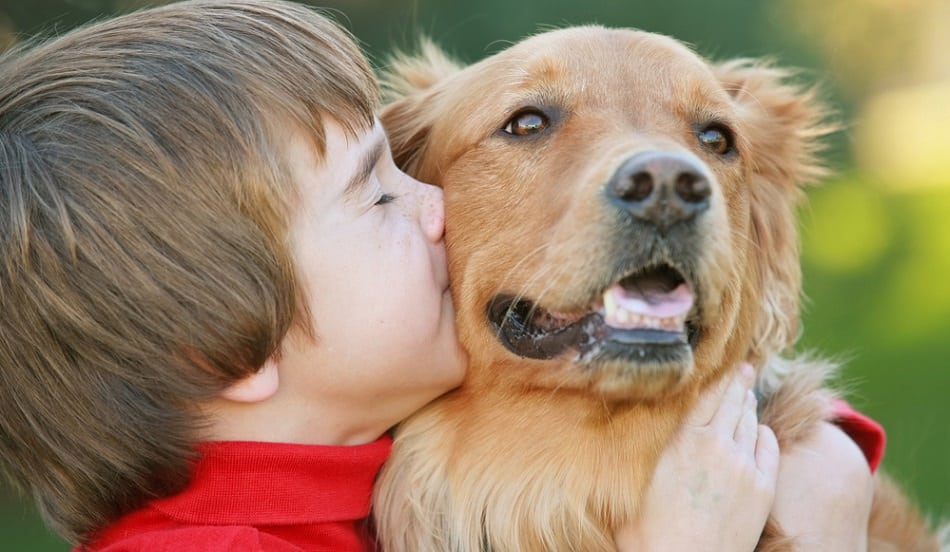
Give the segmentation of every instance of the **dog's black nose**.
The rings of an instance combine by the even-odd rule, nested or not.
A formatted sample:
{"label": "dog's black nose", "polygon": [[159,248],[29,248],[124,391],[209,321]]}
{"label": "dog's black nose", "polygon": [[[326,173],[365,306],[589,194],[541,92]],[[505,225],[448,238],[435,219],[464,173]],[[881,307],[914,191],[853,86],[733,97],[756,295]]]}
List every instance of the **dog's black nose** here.
{"label": "dog's black nose", "polygon": [[709,207],[711,192],[710,182],[698,160],[682,154],[671,152],[650,151],[637,154],[626,160],[614,174],[608,184],[606,193],[612,201],[641,221],[654,225],[663,234],[678,223],[689,220]]}

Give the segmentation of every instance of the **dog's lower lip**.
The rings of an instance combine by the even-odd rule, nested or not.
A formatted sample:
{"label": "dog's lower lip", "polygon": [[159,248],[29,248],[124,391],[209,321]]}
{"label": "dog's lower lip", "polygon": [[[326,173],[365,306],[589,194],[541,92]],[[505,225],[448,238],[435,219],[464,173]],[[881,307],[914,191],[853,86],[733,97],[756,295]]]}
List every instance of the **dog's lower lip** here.
{"label": "dog's lower lip", "polygon": [[687,344],[686,332],[678,332],[659,330],[641,329],[643,330],[623,330],[611,329],[609,333],[608,340],[627,345],[651,345],[653,344],[664,345]]}
{"label": "dog's lower lip", "polygon": [[542,329],[530,323],[530,317],[533,307],[530,302],[517,300],[510,296],[499,296],[489,303],[488,310],[488,318],[500,340],[508,349],[522,357],[541,359],[553,358],[579,343],[589,341],[591,337],[589,333],[593,327],[590,319],[597,314],[592,313],[570,324],[549,330]]}

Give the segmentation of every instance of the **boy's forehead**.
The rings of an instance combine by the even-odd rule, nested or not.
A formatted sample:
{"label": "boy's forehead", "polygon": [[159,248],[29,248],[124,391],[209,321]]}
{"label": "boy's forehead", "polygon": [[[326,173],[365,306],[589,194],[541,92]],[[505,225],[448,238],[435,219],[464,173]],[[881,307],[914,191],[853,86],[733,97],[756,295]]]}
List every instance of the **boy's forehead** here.
{"label": "boy's forehead", "polygon": [[381,125],[377,119],[373,126],[357,130],[348,130],[331,117],[324,121],[324,142],[321,148],[317,137],[301,128],[291,129],[289,138],[286,142],[285,156],[288,161],[297,187],[315,185],[326,189],[325,193],[339,194],[345,198],[356,196],[364,189],[378,163],[389,154],[389,145]]}

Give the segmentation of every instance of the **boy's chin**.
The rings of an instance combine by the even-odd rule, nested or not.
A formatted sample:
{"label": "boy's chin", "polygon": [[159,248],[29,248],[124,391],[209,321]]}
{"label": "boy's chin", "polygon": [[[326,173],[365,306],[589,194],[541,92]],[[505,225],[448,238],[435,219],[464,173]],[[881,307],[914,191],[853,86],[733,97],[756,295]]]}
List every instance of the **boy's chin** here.
{"label": "boy's chin", "polygon": [[446,373],[444,379],[436,380],[430,380],[426,389],[417,395],[417,400],[411,404],[407,404],[402,417],[395,421],[394,425],[411,416],[426,407],[429,403],[459,387],[464,379],[465,374],[464,367],[462,363],[462,368],[453,373]]}

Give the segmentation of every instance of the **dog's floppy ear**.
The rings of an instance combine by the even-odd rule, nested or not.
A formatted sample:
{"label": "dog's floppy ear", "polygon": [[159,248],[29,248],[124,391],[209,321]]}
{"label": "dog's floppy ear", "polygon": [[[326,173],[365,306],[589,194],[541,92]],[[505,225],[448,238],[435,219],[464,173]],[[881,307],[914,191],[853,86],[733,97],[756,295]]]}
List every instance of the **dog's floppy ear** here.
{"label": "dog's floppy ear", "polygon": [[449,57],[429,39],[422,37],[417,54],[398,53],[390,58],[386,68],[380,76],[383,89],[385,106],[381,114],[381,119],[392,149],[394,160],[399,168],[421,179],[419,164],[423,158],[434,117],[438,110],[433,104],[436,94],[433,89],[436,84],[460,70],[461,66]]}
{"label": "dog's floppy ear", "polygon": [[760,306],[750,355],[754,360],[787,349],[797,340],[801,289],[801,273],[795,209],[803,198],[802,187],[826,174],[825,168],[818,162],[817,155],[822,149],[822,138],[836,129],[826,121],[828,112],[817,99],[815,89],[805,89],[789,82],[791,74],[766,62],[749,60],[734,60],[715,65],[713,69],[725,89],[731,95],[739,113],[741,132],[739,147],[751,164],[753,173],[749,185],[751,219],[749,223],[752,242],[750,252],[749,275],[759,286]]}

